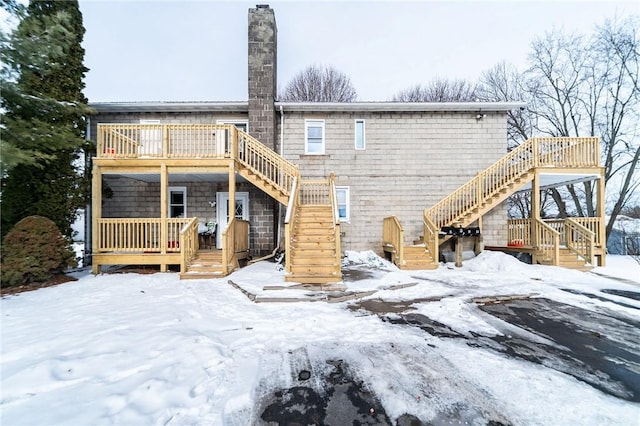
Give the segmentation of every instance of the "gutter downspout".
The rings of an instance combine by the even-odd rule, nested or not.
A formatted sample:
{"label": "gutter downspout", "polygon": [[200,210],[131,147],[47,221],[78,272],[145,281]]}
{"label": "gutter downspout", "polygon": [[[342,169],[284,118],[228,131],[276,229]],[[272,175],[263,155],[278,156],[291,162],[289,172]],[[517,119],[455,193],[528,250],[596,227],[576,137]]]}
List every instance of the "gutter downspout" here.
{"label": "gutter downspout", "polygon": [[[279,108],[280,110],[280,156],[284,158],[284,114],[283,107],[281,104]],[[282,204],[279,202],[278,217],[278,223],[277,238],[278,238],[276,246],[278,248],[280,247],[281,235]]]}

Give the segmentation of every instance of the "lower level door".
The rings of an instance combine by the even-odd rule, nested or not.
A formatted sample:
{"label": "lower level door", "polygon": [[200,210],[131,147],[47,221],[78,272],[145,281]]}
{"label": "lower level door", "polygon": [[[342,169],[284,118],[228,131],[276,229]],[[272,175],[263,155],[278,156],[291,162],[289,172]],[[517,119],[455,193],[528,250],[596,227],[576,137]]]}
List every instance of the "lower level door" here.
{"label": "lower level door", "polygon": [[[218,192],[216,196],[217,220],[216,247],[221,248],[222,246],[222,234],[228,224],[230,216],[229,207],[229,192]],[[249,220],[249,192],[236,192],[235,197],[235,215],[236,219]]]}

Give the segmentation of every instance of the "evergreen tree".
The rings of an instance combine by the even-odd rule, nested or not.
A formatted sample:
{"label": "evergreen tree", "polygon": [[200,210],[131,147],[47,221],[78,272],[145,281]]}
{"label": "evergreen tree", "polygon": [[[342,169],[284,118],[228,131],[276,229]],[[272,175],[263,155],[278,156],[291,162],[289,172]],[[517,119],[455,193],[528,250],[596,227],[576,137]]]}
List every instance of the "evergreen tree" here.
{"label": "evergreen tree", "polygon": [[1,158],[2,188],[1,224],[3,236],[13,225],[26,216],[39,215],[51,218],[65,236],[71,236],[71,225],[75,220],[77,210],[85,204],[88,185],[82,174],[80,160],[83,148],[87,146],[84,136],[86,125],[87,101],[82,93],[84,73],[88,70],[83,66],[84,50],[81,45],[85,30],[77,1],[31,1],[26,8],[13,4],[8,8],[20,21],[16,29],[9,35],[2,35],[2,53],[1,106],[5,111],[0,128],[2,132]]}

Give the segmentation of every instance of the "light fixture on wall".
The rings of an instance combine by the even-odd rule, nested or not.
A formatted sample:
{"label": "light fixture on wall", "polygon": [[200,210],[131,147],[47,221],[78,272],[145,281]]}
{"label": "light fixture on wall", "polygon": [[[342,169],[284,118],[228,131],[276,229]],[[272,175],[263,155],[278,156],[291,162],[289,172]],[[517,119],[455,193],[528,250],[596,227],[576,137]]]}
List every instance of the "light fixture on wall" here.
{"label": "light fixture on wall", "polygon": [[214,208],[216,206],[216,202],[215,201],[211,201],[209,202],[208,202],[211,208]]}
{"label": "light fixture on wall", "polygon": [[485,118],[486,116],[487,115],[480,112],[479,111],[476,115],[476,120],[480,121],[481,120]]}

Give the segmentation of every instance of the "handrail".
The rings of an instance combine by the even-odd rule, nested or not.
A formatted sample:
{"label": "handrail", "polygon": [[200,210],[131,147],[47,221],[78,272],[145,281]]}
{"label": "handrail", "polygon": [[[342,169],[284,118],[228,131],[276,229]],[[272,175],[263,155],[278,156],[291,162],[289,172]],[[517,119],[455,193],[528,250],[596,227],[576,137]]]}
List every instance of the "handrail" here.
{"label": "handrail", "polygon": [[298,167],[244,131],[237,130],[237,145],[233,148],[238,152],[232,152],[234,158],[247,169],[258,175],[265,181],[280,190],[286,196],[290,196],[294,179],[300,176]]}
{"label": "handrail", "polygon": [[294,207],[295,209],[294,203],[297,204],[296,200],[297,190],[297,178],[294,178],[292,185],[291,195],[290,195],[287,207],[285,216],[284,223],[287,224],[290,222],[291,218],[294,213]]}
{"label": "handrail", "polygon": [[197,217],[193,217],[189,222],[184,225],[180,231],[180,236],[179,241],[181,252],[181,272],[185,272],[188,264],[195,256],[198,250],[199,241],[198,240],[198,221]]}
{"label": "handrail", "polygon": [[395,264],[399,264],[404,261],[404,231],[402,226],[396,216],[390,216],[383,219],[383,246],[391,246],[394,250],[393,259]]}
{"label": "handrail", "polygon": [[541,220],[536,219],[533,223],[534,227],[534,234],[535,248],[541,252],[543,257],[543,261],[548,262],[558,267],[559,263],[560,233]]}
{"label": "handrail", "polygon": [[333,211],[334,223],[339,225],[340,223],[339,209],[337,197],[337,192],[335,182],[335,176],[332,172],[329,179],[330,189],[330,197],[331,203],[333,207]]}
{"label": "handrail", "polygon": [[236,218],[232,216],[226,227],[222,232],[221,243],[222,241],[222,265],[223,275],[227,275],[230,273],[229,266],[233,261],[233,257],[235,253],[235,224]]}
{"label": "handrail", "polygon": [[601,229],[600,225],[603,219],[599,217],[575,217],[571,219],[589,230],[594,233],[594,243],[596,247],[602,247],[604,239],[601,234]]}
{"label": "handrail", "polygon": [[438,228],[450,225],[458,221],[467,213],[480,206],[512,182],[535,167],[599,167],[599,139],[595,137],[581,138],[568,138],[533,138],[528,140],[508,153],[495,163],[464,184],[430,208],[426,210],[426,214]]}
{"label": "handrail", "polygon": [[285,271],[290,274],[292,271],[292,249],[291,240],[293,233],[294,220],[299,204],[299,192],[300,192],[297,178],[295,178],[292,187],[292,191],[289,197],[289,202],[285,218]]}
{"label": "handrail", "polygon": [[433,222],[427,215],[423,213],[424,235],[425,246],[425,250],[432,256],[433,261],[437,264],[439,261],[439,230]]}
{"label": "handrail", "polygon": [[232,217],[226,227],[222,232],[222,271],[224,275],[229,274],[234,268],[238,267],[238,262],[237,253],[248,252],[249,248],[249,221]]}
{"label": "handrail", "polygon": [[572,218],[565,219],[566,243],[567,248],[568,248],[583,258],[588,264],[595,265],[594,257],[595,233],[582,225]]}
{"label": "handrail", "polygon": [[333,227],[336,250],[335,256],[336,258],[336,265],[340,265],[341,261],[340,222],[339,210],[338,205],[337,192],[335,182],[335,176],[332,172],[329,179],[330,191],[330,197],[332,205],[333,217],[334,226]]}

